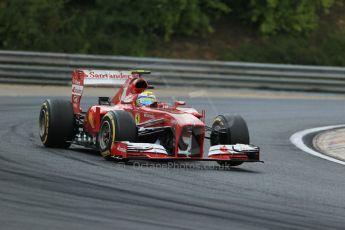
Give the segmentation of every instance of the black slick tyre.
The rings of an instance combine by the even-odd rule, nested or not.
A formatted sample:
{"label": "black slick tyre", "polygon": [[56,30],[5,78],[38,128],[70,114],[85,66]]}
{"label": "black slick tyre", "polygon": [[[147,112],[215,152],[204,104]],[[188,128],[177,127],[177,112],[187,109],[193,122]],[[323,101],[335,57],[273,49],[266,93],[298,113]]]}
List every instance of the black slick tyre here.
{"label": "black slick tyre", "polygon": [[[241,116],[237,115],[231,115],[225,114],[227,115],[218,115],[214,120],[212,126],[213,132],[212,130],[210,141],[211,146],[215,145],[224,144],[249,144],[250,140],[249,133],[247,125],[245,121]],[[237,166],[242,164],[244,162],[233,162],[219,161],[218,163],[223,166]]]}
{"label": "black slick tyre", "polygon": [[106,159],[111,159],[111,148],[112,144],[116,141],[124,141],[135,142],[137,138],[137,129],[136,124],[132,115],[126,111],[118,110],[110,111],[104,115],[101,121],[101,125],[100,130],[98,134],[98,144],[101,155]]}
{"label": "black slick tyre", "polygon": [[39,116],[39,132],[40,138],[44,146],[48,147],[59,148],[66,148],[70,146],[73,139],[75,135],[74,115],[71,102],[69,101],[57,99],[48,99],[42,104]]}

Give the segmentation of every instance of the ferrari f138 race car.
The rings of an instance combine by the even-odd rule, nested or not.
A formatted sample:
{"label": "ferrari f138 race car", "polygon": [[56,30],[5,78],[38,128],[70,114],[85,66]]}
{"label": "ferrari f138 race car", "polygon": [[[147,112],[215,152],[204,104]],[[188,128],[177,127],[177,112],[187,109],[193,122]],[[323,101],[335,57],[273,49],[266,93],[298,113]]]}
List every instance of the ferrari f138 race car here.
{"label": "ferrari f138 race car", "polygon": [[[73,144],[98,149],[103,157],[107,159],[115,159],[120,161],[137,160],[162,160],[174,161],[181,160],[216,161],[221,165],[236,166],[246,162],[260,162],[259,147],[250,145],[248,129],[246,123],[240,115],[218,115],[211,126],[205,125],[205,111],[199,112],[195,109],[186,107],[184,101],[177,101],[172,105],[157,100],[149,90],[153,88],[142,76],[150,71],[118,71],[84,70],[73,70],[72,77],[72,96],[71,101],[58,99],[48,99],[42,105],[39,117],[40,138],[45,147],[66,148]],[[112,99],[108,97],[99,97],[98,104],[90,106],[85,112],[81,107],[81,99],[85,86],[120,86],[119,90]],[[210,139],[210,147],[207,156],[204,156],[204,139]]]}

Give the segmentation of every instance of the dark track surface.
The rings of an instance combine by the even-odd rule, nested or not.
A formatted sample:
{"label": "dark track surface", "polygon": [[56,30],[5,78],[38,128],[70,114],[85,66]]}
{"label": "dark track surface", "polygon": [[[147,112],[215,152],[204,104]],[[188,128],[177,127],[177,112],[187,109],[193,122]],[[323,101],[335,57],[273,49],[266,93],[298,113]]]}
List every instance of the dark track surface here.
{"label": "dark track surface", "polygon": [[[227,112],[242,114],[248,123],[251,134],[251,142],[262,147],[262,158],[266,163],[247,164],[228,170],[137,167],[104,161],[96,152],[88,151],[49,149],[42,147],[38,135],[38,114],[43,98],[0,97],[1,118],[0,169],[0,229],[173,229],[345,229],[345,170],[343,166],[314,157],[300,151],[289,142],[289,137],[295,132],[306,128],[345,123],[345,102],[339,101],[247,99],[210,99],[188,99],[189,104],[197,108],[206,108],[208,118]],[[217,165],[212,163],[195,163],[194,166]]]}

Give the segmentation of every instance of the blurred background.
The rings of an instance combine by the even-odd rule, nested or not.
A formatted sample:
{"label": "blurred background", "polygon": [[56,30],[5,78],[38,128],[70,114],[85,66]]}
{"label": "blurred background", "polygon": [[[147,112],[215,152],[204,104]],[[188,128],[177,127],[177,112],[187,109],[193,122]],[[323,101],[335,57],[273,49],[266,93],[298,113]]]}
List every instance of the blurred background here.
{"label": "blurred background", "polygon": [[157,0],[89,0],[0,0],[0,50],[42,51],[55,52],[136,56],[163,57],[172,58],[275,63],[340,66],[345,66],[345,0],[292,0],[288,1],[268,0]]}

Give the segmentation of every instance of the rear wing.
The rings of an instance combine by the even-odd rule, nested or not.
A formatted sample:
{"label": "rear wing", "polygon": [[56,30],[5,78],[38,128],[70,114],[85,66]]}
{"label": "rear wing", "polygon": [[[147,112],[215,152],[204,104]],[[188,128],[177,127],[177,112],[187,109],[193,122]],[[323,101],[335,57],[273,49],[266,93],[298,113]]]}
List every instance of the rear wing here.
{"label": "rear wing", "polygon": [[132,77],[132,75],[137,73],[134,71],[119,71],[97,70],[85,70],[77,69],[72,72],[72,101],[73,109],[74,113],[81,113],[80,102],[84,88],[84,86],[120,86],[124,84],[128,79]]}

